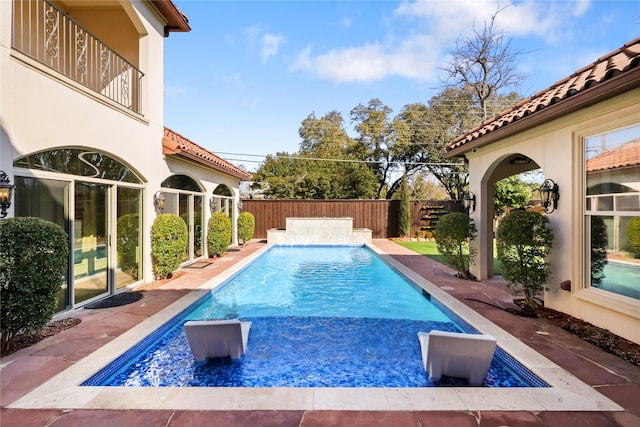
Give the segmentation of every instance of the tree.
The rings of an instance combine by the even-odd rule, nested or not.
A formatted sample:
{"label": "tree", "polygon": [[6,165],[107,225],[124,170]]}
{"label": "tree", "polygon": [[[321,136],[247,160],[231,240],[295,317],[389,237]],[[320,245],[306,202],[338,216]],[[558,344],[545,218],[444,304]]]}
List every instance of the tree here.
{"label": "tree", "polygon": [[494,216],[497,217],[503,214],[507,208],[512,208],[516,209],[525,207],[530,199],[531,193],[529,185],[521,179],[519,175],[514,175],[498,181],[494,185],[494,198],[493,202],[494,206]]}
{"label": "tree", "polygon": [[341,115],[334,110],[318,120],[313,113],[302,122],[299,132],[301,138],[300,151],[294,154],[278,153],[274,156],[269,155],[253,176],[255,183],[252,188],[262,188],[266,197],[297,199],[336,199],[371,198],[375,196],[376,180],[368,164],[363,162],[353,154],[357,151],[355,141],[347,135]]}
{"label": "tree", "polygon": [[409,235],[411,226],[410,201],[410,195],[411,197],[409,186],[407,181],[406,173],[401,180],[400,188],[399,193],[399,208],[398,212],[399,226],[399,233],[401,237],[405,237]]}
{"label": "tree", "polygon": [[394,131],[390,119],[391,109],[376,98],[369,101],[367,106],[360,104],[350,112],[351,122],[359,135],[356,139],[358,143],[355,154],[360,158],[369,161],[377,182],[376,198],[381,198],[393,168],[391,148],[393,144]]}
{"label": "tree", "polygon": [[442,69],[446,72],[448,82],[453,81],[453,85],[459,87],[468,87],[473,91],[474,97],[479,104],[481,113],[481,121],[489,117],[488,107],[489,101],[502,89],[518,86],[526,77],[517,71],[518,59],[522,52],[512,48],[510,39],[505,38],[505,33],[497,29],[495,21],[497,16],[503,9],[499,9],[491,17],[489,23],[485,22],[481,31],[474,26],[473,35],[457,42],[456,47],[451,53],[452,60]]}
{"label": "tree", "polygon": [[474,262],[476,252],[474,248],[470,245],[470,241],[475,237],[477,230],[473,221],[465,214],[457,212],[453,212],[444,215],[439,219],[436,225],[436,241],[438,250],[443,256],[445,263],[449,266],[457,270],[458,277],[467,279],[471,277],[469,270],[469,264]]}
{"label": "tree", "polygon": [[521,210],[516,210],[507,214],[498,227],[496,238],[498,257],[501,264],[502,273],[509,287],[514,293],[523,292],[526,307],[534,309],[538,306],[534,299],[537,293],[541,292],[550,274],[550,265],[545,259],[550,252],[553,241],[553,235],[547,216],[532,212]]}

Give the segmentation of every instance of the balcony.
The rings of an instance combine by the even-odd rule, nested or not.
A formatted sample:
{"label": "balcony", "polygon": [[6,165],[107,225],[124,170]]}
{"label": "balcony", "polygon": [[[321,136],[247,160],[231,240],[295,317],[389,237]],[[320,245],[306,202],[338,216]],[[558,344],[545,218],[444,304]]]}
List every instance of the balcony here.
{"label": "balcony", "polygon": [[64,12],[49,0],[14,0],[13,21],[12,48],[74,81],[86,88],[137,114],[142,114],[141,103],[142,72]]}

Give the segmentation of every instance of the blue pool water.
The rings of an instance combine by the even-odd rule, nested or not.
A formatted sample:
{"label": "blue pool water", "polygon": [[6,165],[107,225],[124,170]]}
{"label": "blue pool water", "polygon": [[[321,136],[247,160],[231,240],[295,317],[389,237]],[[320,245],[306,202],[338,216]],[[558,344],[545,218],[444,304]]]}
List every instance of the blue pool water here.
{"label": "blue pool water", "polygon": [[605,266],[603,271],[604,277],[601,284],[594,286],[604,290],[627,296],[636,299],[640,299],[640,266],[620,263],[609,261]]}
{"label": "blue pool water", "polygon": [[[273,247],[249,266],[161,328],[83,384],[110,386],[261,387],[433,387],[422,366],[417,332],[435,330],[476,332],[452,313],[418,289],[366,247]],[[192,357],[182,326],[186,320],[236,317],[252,321],[247,352],[241,361],[222,359],[198,365]],[[547,386],[547,385],[499,349],[483,385],[493,387]],[[440,385],[464,385],[462,380],[444,378]]]}

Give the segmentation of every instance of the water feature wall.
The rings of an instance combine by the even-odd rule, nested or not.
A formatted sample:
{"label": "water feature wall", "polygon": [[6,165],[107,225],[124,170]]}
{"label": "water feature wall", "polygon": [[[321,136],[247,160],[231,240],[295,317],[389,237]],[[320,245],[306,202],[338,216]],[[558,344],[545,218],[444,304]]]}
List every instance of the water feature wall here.
{"label": "water feature wall", "polygon": [[267,240],[270,244],[293,245],[358,245],[371,243],[372,237],[372,231],[369,229],[353,229],[353,219],[347,217],[339,218],[319,217],[315,218],[286,218],[286,229],[271,229],[267,231]]}

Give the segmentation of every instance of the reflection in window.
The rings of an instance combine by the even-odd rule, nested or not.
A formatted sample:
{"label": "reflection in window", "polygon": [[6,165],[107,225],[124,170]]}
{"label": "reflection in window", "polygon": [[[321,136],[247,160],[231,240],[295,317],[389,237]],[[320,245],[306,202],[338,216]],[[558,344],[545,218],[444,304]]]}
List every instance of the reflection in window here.
{"label": "reflection in window", "polygon": [[[62,227],[69,236],[69,231],[68,212],[66,211],[69,183],[63,181],[17,176],[15,178],[16,190],[14,194],[15,217],[39,217],[43,219],[54,223]],[[70,300],[67,280],[64,281],[58,294],[56,313],[67,309],[70,305]]]}
{"label": "reflection in window", "polygon": [[202,192],[204,191],[198,183],[192,178],[185,175],[173,175],[161,182],[161,187],[166,188],[178,189],[183,190],[195,192]]}
{"label": "reflection in window", "polygon": [[14,161],[14,167],[16,167],[68,174],[85,177],[98,178],[115,181],[141,184],[142,180],[128,167],[117,160],[105,154],[99,152],[73,148],[61,148],[53,150],[46,151],[25,156]]}
{"label": "reflection in window", "polygon": [[585,203],[589,250],[589,274],[591,286],[597,288],[640,300],[640,125],[590,137],[585,140],[585,158],[586,186]]}

